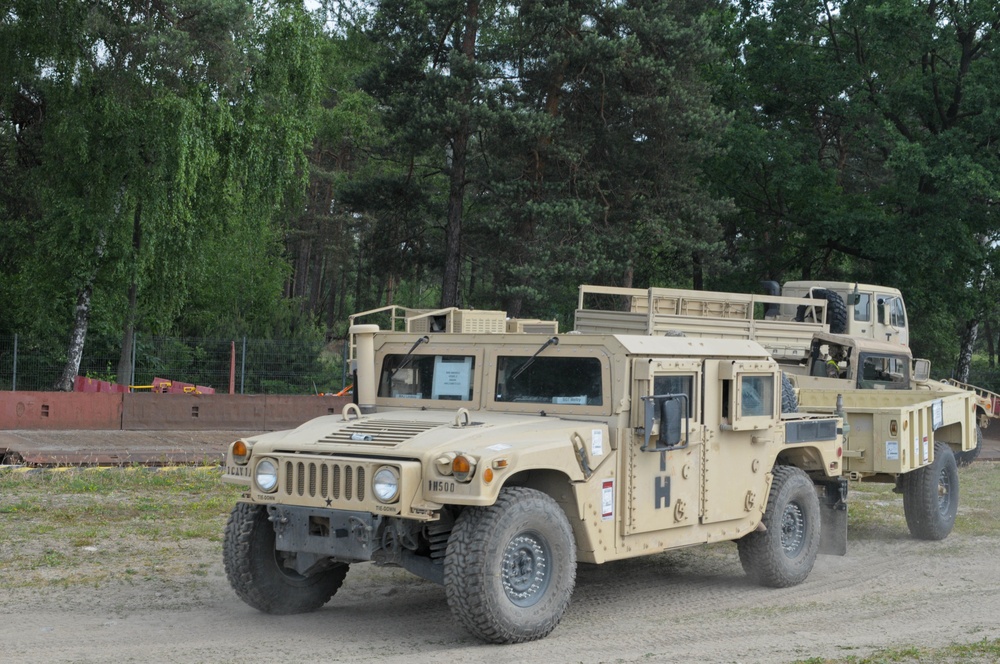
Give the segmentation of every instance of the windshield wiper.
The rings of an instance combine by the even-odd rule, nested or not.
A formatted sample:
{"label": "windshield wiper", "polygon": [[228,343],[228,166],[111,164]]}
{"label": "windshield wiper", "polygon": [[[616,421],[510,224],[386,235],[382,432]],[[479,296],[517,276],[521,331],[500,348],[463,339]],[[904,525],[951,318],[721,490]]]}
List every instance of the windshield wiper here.
{"label": "windshield wiper", "polygon": [[403,358],[400,364],[389,375],[388,380],[390,381],[398,371],[406,367],[412,359],[412,356],[417,347],[422,343],[429,343],[429,337],[425,335],[419,338],[409,350]]}
{"label": "windshield wiper", "polygon": [[509,381],[513,381],[533,363],[539,354],[551,345],[558,345],[559,341],[557,337],[554,336],[549,339],[520,367],[510,376]]}

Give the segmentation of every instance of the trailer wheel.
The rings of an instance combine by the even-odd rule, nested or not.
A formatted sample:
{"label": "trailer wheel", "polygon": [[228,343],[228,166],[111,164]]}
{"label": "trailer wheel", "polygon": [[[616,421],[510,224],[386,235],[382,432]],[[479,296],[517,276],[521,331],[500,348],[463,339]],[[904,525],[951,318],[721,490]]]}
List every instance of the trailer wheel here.
{"label": "trailer wheel", "polygon": [[793,383],[787,374],[782,372],[781,409],[782,414],[798,412],[798,402]]}
{"label": "trailer wheel", "polygon": [[515,643],[539,639],[549,634],[558,624],[568,606],[575,582],[576,566],[576,548],[571,527],[561,507],[547,494],[525,487],[509,487],[501,490],[496,502],[492,506],[467,508],[457,519],[448,543],[444,564],[444,581],[446,596],[453,614],[475,636],[492,643]]}
{"label": "trailer wheel", "polygon": [[982,429],[977,426],[976,429],[976,434],[977,438],[975,447],[972,449],[967,451],[954,453],[956,464],[960,467],[968,466],[969,465],[978,458],[981,452],[983,443],[983,436]]}
{"label": "trailer wheel", "polygon": [[813,568],[818,552],[820,541],[820,507],[815,487],[803,470],[791,466],[777,466],[772,470],[774,475],[762,524],[766,530],[752,532],[736,541],[742,567],[751,580],[761,585],[778,588],[793,586],[805,580]]}
{"label": "trailer wheel", "polygon": [[942,540],[949,535],[954,525],[959,501],[959,481],[955,457],[950,447],[946,443],[936,442],[934,446],[934,461],[930,464],[903,476],[902,481],[904,512],[911,535],[919,539],[930,540]]}
{"label": "trailer wheel", "polygon": [[238,596],[249,605],[263,612],[276,615],[284,615],[308,612],[322,607],[341,587],[349,566],[343,562],[305,577],[284,565],[282,555],[275,547],[275,533],[264,505],[238,503],[232,511],[225,528],[223,546],[224,566],[229,582]]}
{"label": "trailer wheel", "polygon": [[[831,333],[838,334],[844,333],[848,327],[848,312],[846,304],[841,296],[833,290],[817,288],[805,296],[808,298],[823,299],[827,301],[825,322],[829,325]],[[800,305],[797,310],[795,320],[800,322],[804,321],[809,307],[805,305]]]}

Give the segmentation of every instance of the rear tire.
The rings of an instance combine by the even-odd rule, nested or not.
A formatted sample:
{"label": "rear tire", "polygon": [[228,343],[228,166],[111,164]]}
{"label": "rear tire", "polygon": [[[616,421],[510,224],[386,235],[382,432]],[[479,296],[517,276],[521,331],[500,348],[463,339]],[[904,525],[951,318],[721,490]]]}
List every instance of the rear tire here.
{"label": "rear tire", "polygon": [[983,444],[983,436],[982,429],[976,425],[976,444],[974,448],[967,451],[954,453],[956,464],[960,467],[968,466],[980,456]]}
{"label": "rear tire", "polygon": [[955,457],[950,447],[946,443],[936,442],[934,446],[934,461],[929,465],[904,475],[902,481],[904,512],[911,535],[919,539],[936,541],[946,538],[953,528],[957,512],[959,497],[959,482]]}
{"label": "rear tire", "polygon": [[249,605],[265,613],[283,615],[313,611],[323,606],[341,587],[349,566],[342,562],[307,577],[283,565],[282,552],[275,549],[275,531],[268,517],[266,506],[239,502],[233,509],[225,528],[223,547],[224,565],[229,582],[238,596]]}
{"label": "rear tire", "polygon": [[820,509],[818,497],[813,483],[802,469],[790,466],[776,466],[766,509],[762,522],[766,530],[753,532],[736,541],[742,568],[753,582],[769,587],[782,588],[799,584],[807,578],[813,567],[818,553],[820,541]]}
{"label": "rear tire", "polygon": [[572,529],[561,507],[549,496],[539,491],[523,487],[509,487],[501,490],[496,502],[489,507],[475,507],[464,510],[457,520],[448,543],[444,566],[444,582],[447,599],[454,616],[475,636],[492,643],[517,643],[543,638],[557,626],[568,606],[575,583],[576,551]]}

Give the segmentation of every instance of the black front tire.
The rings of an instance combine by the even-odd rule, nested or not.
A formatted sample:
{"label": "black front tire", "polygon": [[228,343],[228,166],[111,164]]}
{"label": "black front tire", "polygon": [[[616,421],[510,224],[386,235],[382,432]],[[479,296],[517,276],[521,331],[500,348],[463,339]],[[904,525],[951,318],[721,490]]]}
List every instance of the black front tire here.
{"label": "black front tire", "polygon": [[576,549],[571,527],[561,507],[549,496],[539,491],[523,487],[509,487],[501,490],[496,502],[492,506],[466,509],[457,520],[449,540],[444,565],[444,582],[447,599],[453,614],[475,636],[492,643],[517,643],[543,638],[557,626],[568,606],[575,583],[576,567]]}
{"label": "black front tire", "polygon": [[818,553],[820,541],[820,509],[818,497],[813,483],[802,469],[789,466],[776,466],[765,512],[762,520],[765,530],[753,532],[736,541],[742,567],[751,580],[763,586],[782,588],[799,584],[807,578],[813,567]]}
{"label": "black front tire", "polygon": [[226,525],[223,546],[224,565],[229,582],[238,596],[251,606],[265,613],[283,615],[309,612],[322,607],[340,588],[348,570],[348,564],[340,563],[308,576],[304,576],[284,566],[282,552],[275,549],[275,532],[264,506],[239,502],[233,509]]}
{"label": "black front tire", "polygon": [[903,502],[907,525],[912,536],[919,539],[935,541],[945,539],[953,528],[957,512],[959,497],[959,483],[956,460],[951,448],[946,443],[936,442],[934,446],[934,460],[931,464],[902,476]]}

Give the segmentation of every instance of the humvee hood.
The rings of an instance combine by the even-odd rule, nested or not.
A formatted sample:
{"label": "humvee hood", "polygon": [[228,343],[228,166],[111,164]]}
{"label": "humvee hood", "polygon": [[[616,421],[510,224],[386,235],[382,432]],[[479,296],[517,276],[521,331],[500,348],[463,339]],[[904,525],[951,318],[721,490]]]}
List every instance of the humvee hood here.
{"label": "humvee hood", "polygon": [[255,453],[291,451],[322,454],[410,457],[456,450],[471,452],[499,444],[515,447],[519,441],[535,445],[549,432],[565,431],[569,428],[591,429],[591,422],[570,421],[553,416],[490,413],[482,411],[470,412],[467,424],[464,415],[454,411],[430,411],[398,410],[372,414],[346,421],[340,416],[327,416],[312,420],[293,430],[263,435],[253,439]]}

